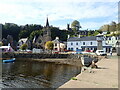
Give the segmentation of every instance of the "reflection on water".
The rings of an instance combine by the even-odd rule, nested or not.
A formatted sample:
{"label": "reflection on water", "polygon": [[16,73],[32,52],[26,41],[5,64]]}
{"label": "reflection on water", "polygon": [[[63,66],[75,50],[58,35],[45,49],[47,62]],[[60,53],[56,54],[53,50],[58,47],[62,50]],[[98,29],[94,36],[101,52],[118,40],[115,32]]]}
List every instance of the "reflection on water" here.
{"label": "reflection on water", "polygon": [[69,80],[70,80],[71,77],[75,76],[80,73],[81,69],[80,67],[67,65],[63,65],[52,63],[43,62],[31,61],[28,62],[28,59],[27,61],[22,59],[22,60],[17,59],[14,63],[4,63],[3,66],[3,87],[5,88],[9,87],[13,88],[17,87],[15,88],[56,88],[63,84]]}

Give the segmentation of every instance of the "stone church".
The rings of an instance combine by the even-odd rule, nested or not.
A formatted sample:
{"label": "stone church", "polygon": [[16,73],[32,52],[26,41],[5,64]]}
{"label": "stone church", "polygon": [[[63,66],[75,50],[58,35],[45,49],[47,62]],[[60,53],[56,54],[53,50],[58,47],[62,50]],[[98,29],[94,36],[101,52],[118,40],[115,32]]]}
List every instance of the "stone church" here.
{"label": "stone church", "polygon": [[45,49],[45,44],[47,41],[51,41],[52,40],[51,36],[51,32],[49,24],[48,18],[47,16],[46,25],[43,29],[43,35],[41,37],[41,35],[37,37],[39,38],[36,38],[36,35],[33,40],[33,44],[36,44],[34,45],[38,47],[35,48],[38,48]]}

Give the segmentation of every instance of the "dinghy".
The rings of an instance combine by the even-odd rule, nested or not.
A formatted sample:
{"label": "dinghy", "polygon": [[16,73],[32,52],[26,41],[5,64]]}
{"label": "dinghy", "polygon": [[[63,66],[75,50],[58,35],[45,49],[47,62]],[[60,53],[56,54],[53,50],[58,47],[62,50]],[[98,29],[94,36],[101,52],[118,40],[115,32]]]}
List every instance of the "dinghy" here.
{"label": "dinghy", "polygon": [[11,59],[5,59],[1,60],[5,63],[8,62],[13,62],[17,59],[13,58]]}

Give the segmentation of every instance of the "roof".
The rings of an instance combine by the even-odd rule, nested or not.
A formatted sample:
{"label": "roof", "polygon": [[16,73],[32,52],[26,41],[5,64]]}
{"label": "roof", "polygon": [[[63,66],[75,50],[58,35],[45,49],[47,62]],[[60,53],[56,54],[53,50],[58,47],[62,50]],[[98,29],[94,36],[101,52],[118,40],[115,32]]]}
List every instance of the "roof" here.
{"label": "roof", "polygon": [[81,38],[77,37],[73,37],[66,40],[68,41],[96,41],[96,36],[88,36],[86,37],[79,37]]}
{"label": "roof", "polygon": [[23,41],[24,43],[29,39],[27,38],[23,38],[18,41],[19,42]]}
{"label": "roof", "polygon": [[98,33],[100,34],[96,35],[97,36],[103,36],[105,34],[101,33],[103,34]]}
{"label": "roof", "polygon": [[118,36],[106,36],[106,38],[117,37],[119,38],[117,39],[120,39],[120,35]]}
{"label": "roof", "polygon": [[64,43],[60,40],[56,39],[52,41],[55,43]]}

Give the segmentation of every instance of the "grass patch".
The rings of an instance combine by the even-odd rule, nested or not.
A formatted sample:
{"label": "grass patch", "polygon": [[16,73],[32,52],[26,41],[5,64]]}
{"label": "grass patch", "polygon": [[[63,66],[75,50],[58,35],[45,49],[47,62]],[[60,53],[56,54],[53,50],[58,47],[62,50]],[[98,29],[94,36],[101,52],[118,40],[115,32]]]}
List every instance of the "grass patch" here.
{"label": "grass patch", "polygon": [[71,80],[77,80],[77,78],[76,77],[72,77]]}

